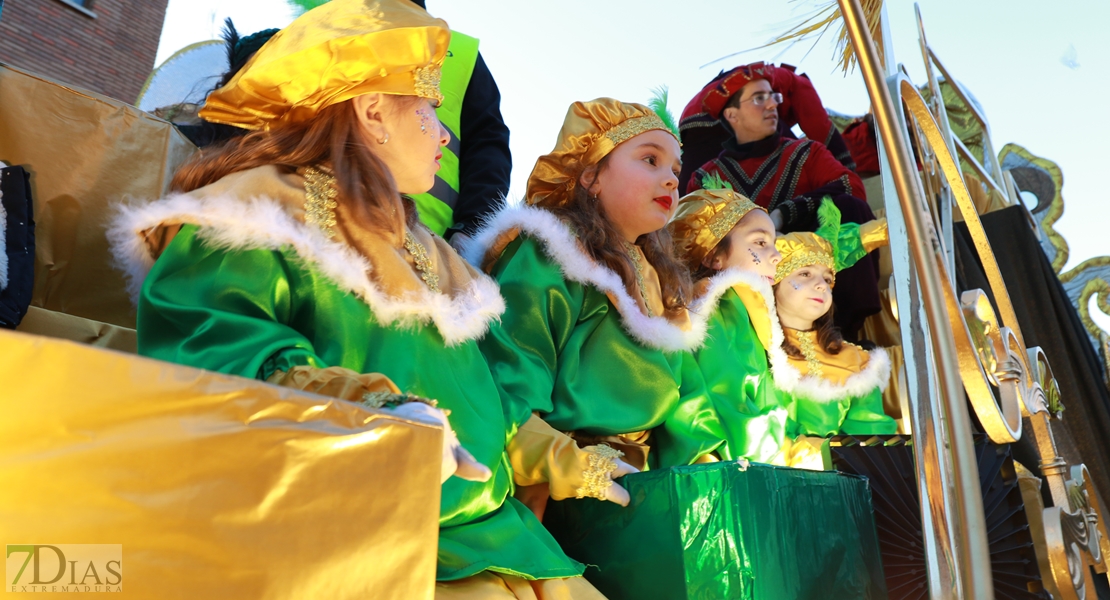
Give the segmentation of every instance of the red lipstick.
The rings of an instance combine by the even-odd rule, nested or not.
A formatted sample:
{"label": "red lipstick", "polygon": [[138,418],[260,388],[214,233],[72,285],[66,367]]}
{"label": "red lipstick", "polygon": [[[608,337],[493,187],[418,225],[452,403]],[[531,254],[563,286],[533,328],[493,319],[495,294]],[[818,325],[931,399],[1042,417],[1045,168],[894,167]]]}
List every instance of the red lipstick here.
{"label": "red lipstick", "polygon": [[653,199],[653,201],[657,203],[661,206],[666,210],[670,210],[673,204],[674,200],[669,196],[661,196]]}

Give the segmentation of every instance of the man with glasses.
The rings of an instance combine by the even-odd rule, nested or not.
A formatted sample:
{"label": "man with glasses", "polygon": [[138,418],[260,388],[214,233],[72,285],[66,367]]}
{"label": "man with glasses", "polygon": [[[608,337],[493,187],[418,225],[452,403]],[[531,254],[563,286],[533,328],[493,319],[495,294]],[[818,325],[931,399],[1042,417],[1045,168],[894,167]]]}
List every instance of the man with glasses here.
{"label": "man with glasses", "polygon": [[[690,175],[686,188],[689,193],[701,188],[702,178],[714,174],[769,212],[778,232],[813,231],[817,228],[817,209],[823,196],[831,198],[841,211],[842,222],[863,223],[875,218],[866,201],[862,181],[854,171],[845,143],[833,126],[807,77],[793,73],[793,69],[759,63],[734,68],[711,81],[687,106],[680,123],[685,161],[708,160]],[[835,320],[848,340],[854,340],[866,317],[880,310],[877,282],[877,255],[873,255],[838,274],[834,292]],[[787,131],[797,122],[809,139],[794,139]],[[714,148],[708,140],[723,132],[725,140]],[[822,142],[834,145],[842,161]],[[716,150],[715,159],[700,158]]]}

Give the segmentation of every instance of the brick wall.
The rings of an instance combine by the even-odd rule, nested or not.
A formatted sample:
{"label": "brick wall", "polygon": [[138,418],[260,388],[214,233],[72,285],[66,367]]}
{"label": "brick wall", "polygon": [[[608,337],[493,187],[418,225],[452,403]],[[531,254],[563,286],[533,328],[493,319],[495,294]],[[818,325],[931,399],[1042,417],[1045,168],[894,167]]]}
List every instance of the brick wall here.
{"label": "brick wall", "polygon": [[168,0],[90,0],[87,11],[82,11],[61,0],[15,0],[5,2],[0,18],[0,61],[46,76],[64,83],[88,89],[130,103],[135,101],[143,84],[153,68]]}

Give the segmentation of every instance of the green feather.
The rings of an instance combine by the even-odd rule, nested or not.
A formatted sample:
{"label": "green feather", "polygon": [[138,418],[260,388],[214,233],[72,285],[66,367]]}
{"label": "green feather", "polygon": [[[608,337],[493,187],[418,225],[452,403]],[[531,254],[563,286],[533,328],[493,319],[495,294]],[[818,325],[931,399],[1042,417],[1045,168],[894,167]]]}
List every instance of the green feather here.
{"label": "green feather", "polygon": [[677,137],[679,136],[679,131],[674,118],[668,107],[668,90],[667,86],[661,86],[653,90],[653,95],[649,101],[648,105],[673,134]]}
{"label": "green feather", "polygon": [[841,225],[841,213],[834,203],[828,196],[822,199],[817,212],[819,226],[815,232],[819,236],[830,242],[832,246],[835,255],[839,240],[839,233]]}
{"label": "green feather", "polygon": [[299,15],[318,7],[328,2],[328,0],[286,0],[288,5]]}
{"label": "green feather", "polygon": [[701,180],[702,188],[708,190],[719,190],[724,189],[733,190],[733,189],[730,183],[722,180],[718,173],[712,173],[704,176]]}
{"label": "green feather", "polygon": [[833,201],[825,197],[818,209],[818,221],[820,225],[815,233],[828,241],[832,247],[836,271],[840,271],[853,265],[867,255],[860,236],[860,225],[853,223],[841,223],[841,214]]}

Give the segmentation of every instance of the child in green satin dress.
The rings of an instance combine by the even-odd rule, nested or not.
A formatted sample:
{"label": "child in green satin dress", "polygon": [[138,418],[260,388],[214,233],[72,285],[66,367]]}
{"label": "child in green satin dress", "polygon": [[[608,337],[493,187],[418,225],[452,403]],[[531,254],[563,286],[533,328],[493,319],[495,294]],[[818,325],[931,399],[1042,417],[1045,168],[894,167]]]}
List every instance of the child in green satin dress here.
{"label": "child in green satin dress", "polygon": [[[685,351],[700,346],[705,334],[705,320],[691,319],[684,304],[691,298],[687,270],[674,258],[671,240],[664,228],[676,209],[680,149],[676,134],[648,107],[603,98],[574,104],[569,109],[555,150],[539,158],[528,182],[525,205],[503,208],[477,236],[465,255],[497,279],[507,306],[501,321],[480,344],[510,413],[509,420],[524,429],[543,429],[564,448],[589,455],[606,447],[623,454],[623,460],[637,469],[687,464],[712,450],[721,441],[710,433],[714,419],[698,369]],[[608,472],[620,466],[595,459],[602,467],[591,471],[595,487],[567,481],[560,473],[536,471],[534,478],[516,478],[533,509],[540,513],[548,498],[595,496],[613,500]],[[515,472],[525,471],[526,457],[543,451],[517,447]]]}
{"label": "child in green satin dress", "polygon": [[708,334],[704,345],[691,353],[706,383],[725,443],[716,452],[724,459],[745,459],[757,462],[787,464],[783,451],[787,414],[777,398],[767,357],[768,352],[781,352],[782,333],[777,319],[771,287],[776,266],[782,258],[774,246],[775,228],[766,211],[714,176],[703,182],[703,189],[681,198],[676,216],[669,226],[674,238],[677,252],[695,275],[695,298],[691,308],[708,318]]}
{"label": "child in green satin dress", "polygon": [[885,219],[862,224],[840,224],[839,213],[831,202],[825,201],[819,209],[820,227],[816,233],[796,232],[780,237],[775,244],[783,257],[776,270],[775,299],[784,334],[783,352],[773,355],[772,366],[780,396],[789,413],[788,435],[824,437],[839,434],[861,435],[894,434],[897,428],[896,422],[883,412],[882,393],[889,381],[890,361],[885,351],[880,348],[870,351],[844,341],[832,323],[832,290],[837,270],[848,266],[887,240]]}

